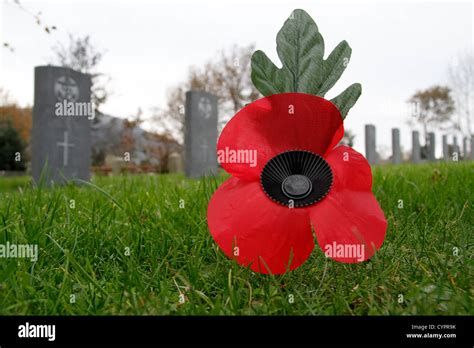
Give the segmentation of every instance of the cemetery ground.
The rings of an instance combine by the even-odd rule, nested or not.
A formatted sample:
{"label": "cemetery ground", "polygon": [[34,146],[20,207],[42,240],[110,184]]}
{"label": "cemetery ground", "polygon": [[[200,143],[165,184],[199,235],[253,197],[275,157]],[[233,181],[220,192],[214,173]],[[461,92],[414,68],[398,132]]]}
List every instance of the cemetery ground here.
{"label": "cemetery ground", "polygon": [[281,276],[260,275],[238,265],[224,255],[213,241],[207,229],[206,212],[209,198],[226,176],[199,180],[190,180],[178,175],[94,177],[90,185],[32,189],[29,178],[0,178],[0,242],[39,244],[39,256],[37,262],[26,259],[0,259],[0,314],[64,315],[164,315],[173,314],[288,315],[463,314],[473,314],[473,266],[472,259],[474,166],[472,162],[449,163],[382,165],[373,167],[374,177],[373,190],[385,213],[389,225],[384,245],[370,261],[357,264],[341,264],[327,258],[317,246],[308,261],[295,271]]}

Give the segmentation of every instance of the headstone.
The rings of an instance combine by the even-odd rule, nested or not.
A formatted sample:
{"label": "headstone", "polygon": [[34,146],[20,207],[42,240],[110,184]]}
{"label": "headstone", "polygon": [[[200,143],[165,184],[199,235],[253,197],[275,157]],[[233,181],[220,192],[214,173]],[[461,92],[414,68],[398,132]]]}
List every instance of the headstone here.
{"label": "headstone", "polygon": [[172,152],[168,157],[167,168],[169,173],[180,173],[184,172],[183,167],[182,155],[176,152]]}
{"label": "headstone", "polygon": [[443,157],[445,161],[449,161],[450,157],[448,144],[447,139],[447,135],[443,135],[442,138],[442,139]]}
{"label": "headstone", "polygon": [[124,168],[126,163],[125,164],[124,158],[110,154],[106,154],[104,162],[107,167],[110,167],[112,174],[117,175],[118,175],[122,172],[122,168]]}
{"label": "headstone", "polygon": [[218,169],[217,162],[216,146],[217,138],[217,97],[209,93],[202,91],[188,91],[186,95],[185,120],[185,172],[188,177],[197,178],[202,176],[216,174]]}
{"label": "headstone", "polygon": [[434,161],[436,160],[435,151],[435,135],[433,132],[429,132],[428,135],[428,142],[427,146],[428,152],[428,160],[430,161]]}
{"label": "headstone", "polygon": [[457,141],[457,137],[455,136],[453,136],[453,155],[452,153],[453,157],[460,159],[459,158],[459,151],[460,149]]}
{"label": "headstone", "polygon": [[376,126],[368,124],[370,125],[365,125],[365,142],[366,158],[370,164],[375,164],[377,163],[376,142],[376,134],[375,127]]}
{"label": "headstone", "polygon": [[418,131],[412,131],[412,152],[411,161],[414,163],[419,163],[421,159],[420,152],[419,133]]}
{"label": "headstone", "polygon": [[469,146],[469,139],[468,137],[464,137],[463,142],[463,158],[464,160],[468,160],[469,158],[468,148]]}
{"label": "headstone", "polygon": [[392,163],[397,164],[401,163],[401,159],[400,138],[400,130],[397,128],[393,128],[392,131]]}
{"label": "headstone", "polygon": [[94,116],[91,101],[91,77],[68,68],[49,66],[35,67],[35,83],[32,134],[32,172],[34,180],[38,184],[42,179],[46,185],[53,183],[64,183],[72,179],[81,179],[86,181],[90,179],[91,149],[90,123]]}
{"label": "headstone", "polygon": [[474,137],[471,137],[470,140],[470,154],[469,156],[470,160],[474,160]]}

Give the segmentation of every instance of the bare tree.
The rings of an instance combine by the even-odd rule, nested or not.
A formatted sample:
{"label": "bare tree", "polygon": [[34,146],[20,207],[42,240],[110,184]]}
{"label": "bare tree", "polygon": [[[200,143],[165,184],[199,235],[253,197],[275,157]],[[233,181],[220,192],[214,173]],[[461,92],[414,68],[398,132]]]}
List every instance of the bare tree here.
{"label": "bare tree", "polygon": [[67,46],[60,44],[52,48],[55,54],[53,62],[61,66],[70,68],[80,72],[90,74],[92,79],[92,100],[95,106],[96,112],[99,113],[99,108],[108,98],[110,94],[107,84],[110,80],[110,78],[104,74],[97,71],[97,68],[103,57],[104,52],[97,49],[91,42],[89,36],[79,37],[69,34],[69,42]]}
{"label": "bare tree", "polygon": [[454,124],[452,118],[455,109],[454,106],[454,102],[451,96],[451,92],[449,88],[444,86],[434,86],[424,90],[416,92],[408,101],[414,105],[413,109],[417,111],[411,116],[421,125],[426,143],[428,143],[428,132],[432,130],[435,127],[446,129],[452,128]]}
{"label": "bare tree", "polygon": [[456,107],[456,116],[458,117],[457,128],[464,136],[473,136],[473,130],[472,125],[474,121],[474,54],[467,52],[457,59],[456,63],[450,66],[448,72],[449,84],[452,92]]}
{"label": "bare tree", "polygon": [[253,85],[250,79],[250,59],[254,49],[254,45],[251,45],[243,47],[235,45],[228,50],[224,50],[220,52],[217,59],[209,60],[203,67],[191,67],[186,81],[174,87],[168,91],[166,104],[164,108],[155,110],[153,118],[169,134],[176,138],[179,142],[183,142],[185,94],[187,90],[197,90],[206,91],[215,95],[218,97],[219,110],[219,123],[221,127],[238,111],[244,106],[258,98],[259,94]]}

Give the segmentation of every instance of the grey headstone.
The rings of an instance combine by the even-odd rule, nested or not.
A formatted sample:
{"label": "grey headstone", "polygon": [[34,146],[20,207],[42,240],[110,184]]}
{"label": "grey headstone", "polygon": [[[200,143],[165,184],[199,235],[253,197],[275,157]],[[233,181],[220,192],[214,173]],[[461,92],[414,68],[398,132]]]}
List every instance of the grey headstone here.
{"label": "grey headstone", "polygon": [[457,137],[455,136],[453,136],[453,150],[452,148],[453,154],[452,153],[453,158],[454,156],[459,159],[460,156],[459,152],[460,149],[457,141]]}
{"label": "grey headstone", "polygon": [[[90,178],[91,144],[90,125],[92,116],[86,106],[91,107],[91,100],[91,77],[68,68],[49,66],[35,67],[35,83],[32,134],[32,172],[35,182],[39,183],[41,177],[47,185],[54,183],[63,183],[76,178],[88,181]],[[73,106],[71,115],[66,114],[64,109],[62,115],[57,113],[59,104]],[[79,107],[81,115],[76,114]]]}
{"label": "grey headstone", "polygon": [[442,141],[443,157],[445,161],[449,161],[450,159],[449,148],[448,146],[447,135],[443,135],[442,137]]}
{"label": "grey headstone", "polygon": [[185,120],[185,173],[188,177],[197,178],[202,176],[216,174],[218,169],[216,152],[218,112],[217,107],[217,97],[209,93],[201,91],[188,91],[186,95]]}
{"label": "grey headstone", "polygon": [[433,132],[429,132],[431,133],[428,133],[428,145],[427,143],[428,151],[428,160],[430,161],[434,161],[436,160],[435,151],[436,147],[435,146],[435,135]]}
{"label": "grey headstone", "polygon": [[470,140],[470,157],[469,155],[470,160],[474,160],[474,137],[471,137]]}
{"label": "grey headstone", "polygon": [[121,173],[123,168],[125,168],[125,166],[126,162],[125,162],[123,157],[117,156],[115,156],[111,154],[106,154],[104,162],[106,167],[109,167],[112,173],[112,174],[117,175]]}
{"label": "grey headstone", "polygon": [[412,152],[411,161],[414,163],[419,163],[421,159],[420,152],[419,132],[417,131],[412,131]]}
{"label": "grey headstone", "polygon": [[400,138],[400,129],[396,128],[392,128],[392,163],[397,164],[401,163],[401,159]]}
{"label": "grey headstone", "polygon": [[464,137],[463,140],[463,158],[464,160],[468,160],[469,156],[468,150],[469,144],[469,139],[468,137]]}
{"label": "grey headstone", "polygon": [[183,171],[183,167],[182,158],[181,154],[177,153],[178,152],[173,152],[168,156],[167,167],[169,173],[182,173]]}
{"label": "grey headstone", "polygon": [[377,163],[376,142],[376,132],[375,127],[376,126],[368,124],[370,125],[365,125],[365,144],[366,158],[370,164],[375,164]]}

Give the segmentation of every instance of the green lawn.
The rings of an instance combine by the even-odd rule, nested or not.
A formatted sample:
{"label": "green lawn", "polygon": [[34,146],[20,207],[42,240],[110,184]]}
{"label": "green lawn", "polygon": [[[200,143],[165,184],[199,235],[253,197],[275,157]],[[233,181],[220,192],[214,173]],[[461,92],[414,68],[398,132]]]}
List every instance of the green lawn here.
{"label": "green lawn", "polygon": [[[350,314],[473,314],[473,231],[474,163],[448,163],[374,167],[374,191],[386,215],[389,225],[386,239],[381,249],[370,261],[359,264],[341,264],[327,259],[319,248],[315,249],[310,259],[296,271],[280,276],[259,275],[226,258],[213,241],[207,229],[206,212],[208,199],[225,177],[195,181],[172,175],[94,178],[92,185],[74,186],[52,189],[32,189],[27,178],[0,178],[0,243],[38,243],[40,252],[37,263],[26,259],[0,258],[0,314],[53,314],[293,314]],[[403,200],[403,208],[399,208],[399,200]]]}

